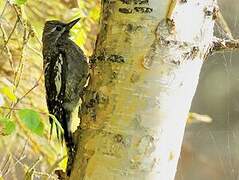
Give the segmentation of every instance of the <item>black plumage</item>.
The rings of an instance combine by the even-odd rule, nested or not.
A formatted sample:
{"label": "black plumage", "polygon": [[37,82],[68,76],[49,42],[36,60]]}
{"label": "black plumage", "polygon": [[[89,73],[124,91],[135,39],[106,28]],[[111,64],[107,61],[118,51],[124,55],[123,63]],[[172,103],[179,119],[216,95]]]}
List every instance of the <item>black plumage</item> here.
{"label": "black plumage", "polygon": [[[71,127],[71,114],[75,108],[77,108],[81,97],[83,93],[85,84],[86,84],[88,76],[88,67],[87,60],[83,52],[69,37],[69,32],[72,27],[79,21],[79,18],[69,23],[65,23],[58,21],[48,21],[45,23],[42,40],[43,42],[43,63],[45,79],[46,96],[49,113],[54,115],[60,123],[64,131],[63,135],[60,130],[56,127],[57,136],[62,140],[64,136],[66,145],[68,149],[68,156],[72,156],[74,153],[74,144],[72,136]],[[50,117],[51,128],[50,132],[51,134],[54,122],[52,118]]]}

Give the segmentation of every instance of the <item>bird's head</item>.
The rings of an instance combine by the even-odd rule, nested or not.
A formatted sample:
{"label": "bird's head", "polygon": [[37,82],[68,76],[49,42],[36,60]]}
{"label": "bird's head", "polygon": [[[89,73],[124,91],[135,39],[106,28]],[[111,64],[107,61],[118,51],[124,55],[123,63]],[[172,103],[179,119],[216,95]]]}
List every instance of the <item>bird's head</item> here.
{"label": "bird's head", "polygon": [[68,23],[64,23],[56,20],[46,21],[44,28],[43,33],[42,39],[43,43],[46,42],[51,42],[56,43],[60,38],[64,36],[68,37],[69,36],[69,32],[72,27],[81,19],[79,18],[76,19]]}

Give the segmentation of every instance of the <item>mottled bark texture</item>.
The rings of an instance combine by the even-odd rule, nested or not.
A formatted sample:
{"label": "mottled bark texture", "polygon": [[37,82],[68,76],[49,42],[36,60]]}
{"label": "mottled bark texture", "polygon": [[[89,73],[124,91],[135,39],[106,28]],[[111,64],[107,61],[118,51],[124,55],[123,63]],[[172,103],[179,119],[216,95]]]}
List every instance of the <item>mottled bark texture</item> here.
{"label": "mottled bark texture", "polygon": [[84,99],[80,115],[81,121],[80,127],[77,132],[78,138],[78,148],[70,179],[77,180],[173,180],[174,178],[181,147],[187,116],[198,81],[201,66],[211,47],[213,39],[213,28],[217,10],[216,0],[189,0],[185,1],[163,0],[102,0],[101,27],[93,56],[91,60],[91,78]]}

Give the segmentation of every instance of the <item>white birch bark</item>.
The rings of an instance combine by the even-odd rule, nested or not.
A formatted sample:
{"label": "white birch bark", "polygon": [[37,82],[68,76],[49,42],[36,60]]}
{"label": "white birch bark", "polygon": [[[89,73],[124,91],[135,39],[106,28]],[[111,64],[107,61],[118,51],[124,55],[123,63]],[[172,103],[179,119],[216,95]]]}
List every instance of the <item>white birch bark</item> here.
{"label": "white birch bark", "polygon": [[[81,114],[81,129],[77,131],[78,135],[78,149],[70,179],[98,180],[173,180],[175,175],[185,128],[186,120],[197,85],[201,66],[210,49],[213,38],[213,32],[214,20],[217,9],[216,0],[189,0],[185,1],[157,0],[103,0],[102,8],[101,30],[99,34],[94,55],[91,59],[93,66],[91,70],[91,78]],[[166,15],[170,15],[171,21],[166,21]],[[169,8],[171,2],[171,7],[176,2],[175,8]]]}

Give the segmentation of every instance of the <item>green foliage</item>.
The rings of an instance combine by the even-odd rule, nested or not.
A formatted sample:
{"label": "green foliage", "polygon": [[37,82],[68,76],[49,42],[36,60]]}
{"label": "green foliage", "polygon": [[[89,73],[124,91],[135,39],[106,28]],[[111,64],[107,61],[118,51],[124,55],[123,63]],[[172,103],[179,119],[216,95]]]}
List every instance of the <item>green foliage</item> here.
{"label": "green foliage", "polygon": [[20,5],[22,5],[26,3],[28,1],[26,0],[15,0],[15,4]]}
{"label": "green foliage", "polygon": [[23,109],[19,111],[18,114],[20,118],[24,125],[34,133],[41,136],[43,135],[44,127],[43,123],[42,123],[39,115],[36,111],[29,109]]}
{"label": "green foliage", "polygon": [[92,54],[95,40],[97,32],[98,32],[97,25],[99,20],[100,14],[100,2],[99,0],[91,1],[87,0],[87,1],[78,0],[78,7],[75,12],[74,10],[74,16],[72,17],[81,17],[81,21],[71,31],[73,40],[82,48],[87,56],[89,56]]}
{"label": "green foliage", "polygon": [[[51,169],[47,173],[51,174],[54,168],[65,168],[66,164],[66,158],[64,158],[56,164],[54,163],[66,155],[66,151],[62,151],[62,144],[57,141],[56,133],[53,134],[50,142],[49,140],[49,133],[42,133],[48,130],[50,125],[48,121],[49,115],[53,120],[54,126],[63,131],[61,126],[56,117],[47,113],[45,97],[44,84],[42,73],[42,55],[41,51],[42,45],[41,40],[41,36],[44,24],[46,20],[54,19],[58,19],[65,22],[69,22],[75,18],[81,17],[81,21],[77,24],[71,32],[72,34],[71,38],[81,47],[88,56],[92,54],[98,29],[98,24],[100,5],[100,0],[72,0],[68,1],[64,0],[49,1],[35,0],[0,0],[0,13],[2,19],[0,29],[0,94],[0,143],[3,141],[8,141],[8,146],[12,146],[11,152],[25,147],[26,141],[29,146],[29,157],[27,155],[24,167],[19,168],[25,170],[25,165],[34,161],[34,158],[40,154],[45,157],[36,168],[33,174],[42,169]],[[2,137],[1,134],[4,135],[15,133],[18,135],[13,138],[10,136]],[[2,117],[8,117],[9,119],[2,120]],[[24,179],[23,175],[18,179]],[[30,177],[32,173],[29,171]]]}
{"label": "green foliage", "polygon": [[7,118],[1,117],[0,118],[0,134],[6,136],[11,134],[15,131],[16,127],[15,123],[11,120]]}

